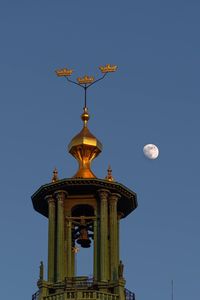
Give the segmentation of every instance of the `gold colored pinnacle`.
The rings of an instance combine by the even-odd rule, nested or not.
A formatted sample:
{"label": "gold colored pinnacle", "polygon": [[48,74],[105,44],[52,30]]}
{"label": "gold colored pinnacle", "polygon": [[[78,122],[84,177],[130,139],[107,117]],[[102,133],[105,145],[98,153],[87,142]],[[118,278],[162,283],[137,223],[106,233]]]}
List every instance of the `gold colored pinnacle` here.
{"label": "gold colored pinnacle", "polygon": [[99,69],[100,69],[102,73],[115,72],[117,70],[117,66],[116,65],[112,65],[108,64],[105,66],[100,66]]}
{"label": "gold colored pinnacle", "polygon": [[109,181],[114,181],[114,179],[112,175],[112,170],[110,165],[109,164],[107,172],[107,176],[104,178]]}
{"label": "gold colored pinnacle", "polygon": [[58,175],[58,171],[56,167],[53,172],[52,183],[53,183],[59,180]]}
{"label": "gold colored pinnacle", "polygon": [[84,124],[84,127],[87,127],[87,123],[90,118],[87,108],[85,107],[83,112],[81,116],[81,118]]}
{"label": "gold colored pinnacle", "polygon": [[66,68],[62,68],[64,69],[60,69],[55,71],[58,77],[60,77],[67,76],[67,77],[72,75],[73,72],[74,71]]}
{"label": "gold colored pinnacle", "polygon": [[[89,114],[87,108],[87,92],[89,88],[98,82],[106,77],[107,73],[114,72],[118,69],[116,65],[107,64],[107,65],[98,67],[103,74],[99,78],[95,79],[94,76],[90,76],[86,75],[82,77],[78,77],[76,81],[68,78],[73,72],[73,70],[65,68],[56,70],[57,77],[65,77],[67,81],[76,85],[83,89],[84,89],[84,110],[81,116],[83,123],[83,127],[81,131],[72,139],[68,147],[68,150],[71,155],[75,157],[79,164],[79,168],[77,172],[74,176],[74,178],[96,178],[90,167],[93,160],[101,153],[102,149],[102,145],[100,141],[90,132],[87,125],[89,118]],[[108,173],[106,179],[110,181],[114,181],[111,168],[109,166]],[[57,171],[56,169],[52,179],[52,183],[58,180]]]}
{"label": "gold colored pinnacle", "polygon": [[91,170],[91,164],[92,160],[96,158],[100,153],[102,150],[102,145],[98,139],[90,132],[87,126],[87,123],[89,119],[89,114],[87,108],[85,107],[82,116],[81,114],[81,118],[83,122],[83,127],[79,134],[76,135],[71,141],[68,147],[68,150],[71,155],[75,157],[78,162],[79,166],[79,168],[77,172],[74,176],[74,178],[97,178]]}
{"label": "gold colored pinnacle", "polygon": [[77,78],[77,82],[80,84],[92,84],[90,83],[94,82],[94,78],[95,77],[86,75],[83,77],[79,77]]}

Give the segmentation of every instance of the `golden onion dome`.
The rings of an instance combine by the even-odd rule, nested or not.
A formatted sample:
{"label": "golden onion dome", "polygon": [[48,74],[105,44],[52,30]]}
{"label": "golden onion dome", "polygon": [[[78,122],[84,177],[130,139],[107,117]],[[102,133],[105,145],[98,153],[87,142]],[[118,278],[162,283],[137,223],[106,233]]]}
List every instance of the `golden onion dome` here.
{"label": "golden onion dome", "polygon": [[68,146],[68,150],[71,155],[75,157],[79,164],[79,168],[77,172],[74,176],[76,178],[96,178],[96,177],[90,168],[92,160],[94,159],[99,155],[102,150],[102,145],[100,141],[90,132],[87,126],[87,123],[89,119],[89,114],[87,109],[85,106],[83,114],[82,113],[81,118],[83,122],[83,127],[79,134],[78,134],[73,138]]}

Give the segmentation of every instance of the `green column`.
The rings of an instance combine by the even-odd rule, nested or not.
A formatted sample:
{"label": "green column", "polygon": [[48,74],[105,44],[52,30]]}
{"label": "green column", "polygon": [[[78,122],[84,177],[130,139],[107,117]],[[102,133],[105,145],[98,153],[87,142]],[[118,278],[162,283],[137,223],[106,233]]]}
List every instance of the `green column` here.
{"label": "green column", "polygon": [[75,261],[77,253],[76,255],[74,251],[75,250],[71,251],[71,276],[74,277],[76,276],[75,272],[76,274],[75,266],[76,268],[75,264]]}
{"label": "green column", "polygon": [[66,233],[67,233],[66,249],[67,253],[66,252],[67,256],[67,277],[72,277],[72,223],[70,219],[67,219]]}
{"label": "green column", "polygon": [[119,252],[118,246],[119,248],[118,241],[118,225],[117,206],[117,202],[121,195],[114,193],[110,196],[109,200],[110,226],[110,279],[113,280],[117,280],[118,278],[118,264],[119,266],[118,259],[118,250]]}
{"label": "green column", "polygon": [[108,199],[109,191],[107,190],[102,189],[97,192],[99,192],[100,200],[100,263],[100,280],[104,282],[108,281],[109,268],[108,259]]}
{"label": "green column", "polygon": [[54,282],[55,278],[55,200],[54,200],[52,195],[49,195],[45,197],[45,200],[48,201],[48,281],[52,283]]}
{"label": "green column", "polygon": [[120,213],[118,213],[117,218],[117,263],[119,267],[120,257],[120,220],[122,216],[122,214]]}
{"label": "green column", "polygon": [[94,281],[97,281],[98,279],[98,257],[99,253],[98,248],[98,238],[97,233],[98,235],[97,226],[97,214],[95,210],[95,217],[96,217],[93,222],[94,234],[94,245],[93,262],[93,273]]}
{"label": "green column", "polygon": [[[72,243],[71,245],[71,276],[74,277],[76,276],[76,268],[75,263],[77,254],[75,249],[72,248]],[[71,223],[72,228],[71,229],[71,238],[72,236],[72,230],[74,229],[74,225],[72,224]],[[72,241],[72,238],[71,239]]]}
{"label": "green column", "polygon": [[59,282],[63,281],[64,277],[64,201],[66,196],[66,192],[64,191],[57,191],[55,194],[57,201],[57,236],[56,261],[56,278],[57,282]]}

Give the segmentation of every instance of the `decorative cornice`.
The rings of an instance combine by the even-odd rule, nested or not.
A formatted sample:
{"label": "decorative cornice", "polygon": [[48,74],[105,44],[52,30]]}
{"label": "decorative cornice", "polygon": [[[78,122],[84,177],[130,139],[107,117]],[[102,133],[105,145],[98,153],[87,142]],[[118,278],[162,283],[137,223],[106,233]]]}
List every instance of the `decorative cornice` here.
{"label": "decorative cornice", "polygon": [[110,191],[106,189],[99,189],[98,192],[99,195],[101,200],[108,200],[108,196],[110,195]]}
{"label": "decorative cornice", "polygon": [[46,195],[54,194],[54,198],[56,193],[68,193],[69,196],[91,194],[98,198],[99,198],[99,190],[106,190],[106,193],[118,194],[122,197],[118,199],[117,209],[123,213],[123,217],[125,217],[133,211],[137,206],[137,195],[132,191],[123,185],[119,183],[115,182],[111,182],[107,180],[94,178],[87,179],[71,178],[63,179],[58,181],[54,183],[50,183],[42,186],[32,195],[32,200],[35,210],[47,217],[48,217],[48,202],[43,200]]}
{"label": "decorative cornice", "polygon": [[121,197],[122,196],[118,193],[112,193],[109,198],[109,201],[112,202],[116,201],[117,202]]}
{"label": "decorative cornice", "polygon": [[58,190],[54,192],[54,194],[55,198],[59,201],[63,201],[68,195],[68,193],[64,190]]}
{"label": "decorative cornice", "polygon": [[53,200],[53,195],[51,194],[47,195],[43,198],[48,202],[52,200],[53,202],[54,198]]}
{"label": "decorative cornice", "polygon": [[135,198],[137,194],[126,187],[122,184],[117,182],[110,182],[106,180],[93,178],[91,179],[67,178],[54,183],[50,183],[43,185],[32,195],[32,199],[38,196],[43,194],[43,192],[47,193],[49,191],[58,191],[58,188],[63,188],[63,186],[69,187],[70,186],[83,186],[85,185],[96,186],[111,190],[116,190],[127,196],[129,198]]}

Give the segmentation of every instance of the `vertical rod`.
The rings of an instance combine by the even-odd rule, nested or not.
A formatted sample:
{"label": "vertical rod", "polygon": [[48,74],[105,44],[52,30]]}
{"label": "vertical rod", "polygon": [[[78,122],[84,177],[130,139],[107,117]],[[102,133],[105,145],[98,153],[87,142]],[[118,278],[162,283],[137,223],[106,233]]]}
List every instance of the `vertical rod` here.
{"label": "vertical rod", "polygon": [[100,201],[100,275],[100,279],[103,283],[108,281],[108,273],[109,269],[108,260],[108,199],[109,191],[102,189],[100,191],[99,189]]}
{"label": "vertical rod", "polygon": [[118,224],[117,207],[117,202],[120,197],[120,195],[118,194],[112,193],[109,199],[109,205],[110,211],[109,209],[110,215],[110,277],[111,281],[117,280],[118,278],[118,268],[119,264],[118,259],[118,231],[117,233],[118,228]]}
{"label": "vertical rod", "polygon": [[72,264],[71,266],[72,258],[72,232],[71,227],[72,229],[72,223],[69,219],[67,222],[67,277],[72,277]]}
{"label": "vertical rod", "polygon": [[[75,248],[72,248],[76,246],[74,245],[72,245],[72,242],[71,242],[71,249],[68,249],[68,251],[71,251],[71,277],[75,277],[76,275],[76,269],[75,264],[76,260],[75,262],[76,257]],[[72,222],[71,227],[71,232],[70,237],[71,235],[71,239],[72,241],[72,234],[73,226],[74,226]]]}
{"label": "vertical rod", "polygon": [[[98,267],[97,267],[98,265],[98,260],[97,262],[98,254],[98,246],[97,241],[98,243],[97,230],[97,220],[96,218],[93,222],[94,237],[93,256],[93,276],[95,281],[99,280],[98,279],[98,269],[97,271]],[[95,211],[95,216],[97,217],[96,213]]]}
{"label": "vertical rod", "polygon": [[61,282],[64,278],[64,207],[65,191],[58,191],[56,192],[57,204],[57,261],[57,282]]}
{"label": "vertical rod", "polygon": [[46,199],[48,202],[48,281],[52,283],[54,282],[55,278],[55,201],[51,195],[50,195],[46,197]]}
{"label": "vertical rod", "polygon": [[84,108],[88,107],[87,106],[87,98],[86,100],[87,96],[87,89],[86,84],[84,88],[85,93],[84,102]]}
{"label": "vertical rod", "polygon": [[120,257],[120,241],[119,243],[120,239],[120,214],[118,214],[117,217],[117,264],[119,267]]}

